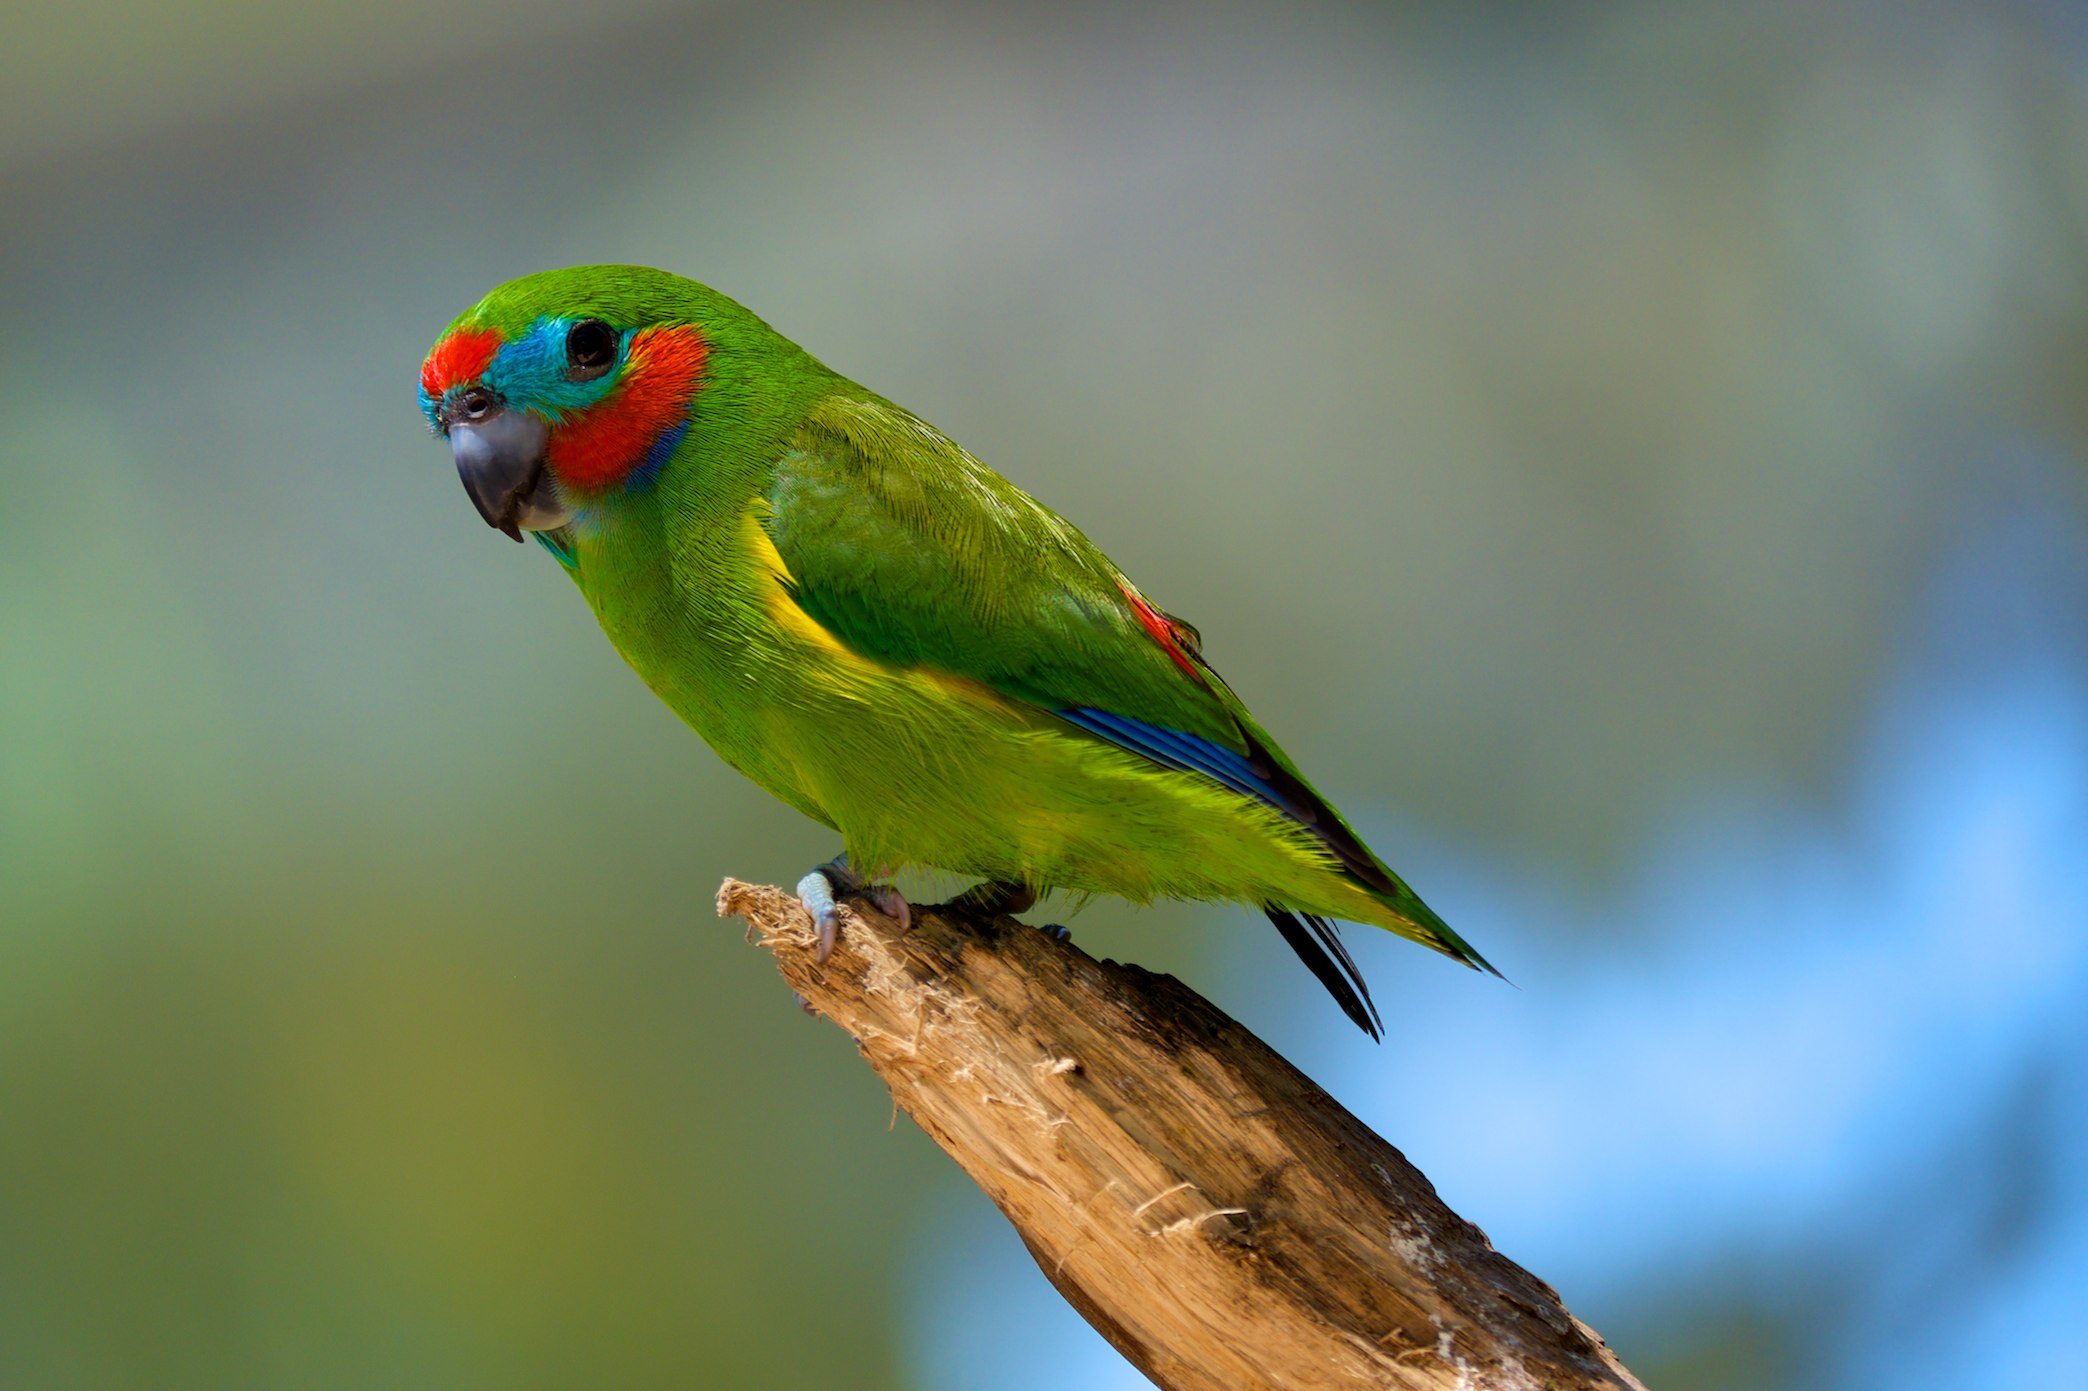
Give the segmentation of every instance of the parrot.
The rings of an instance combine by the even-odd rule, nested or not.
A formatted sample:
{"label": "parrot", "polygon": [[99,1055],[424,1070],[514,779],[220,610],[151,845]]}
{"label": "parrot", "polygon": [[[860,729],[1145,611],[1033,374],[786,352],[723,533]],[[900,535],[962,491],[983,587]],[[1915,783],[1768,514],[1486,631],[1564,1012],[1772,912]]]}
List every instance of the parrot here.
{"label": "parrot", "polygon": [[1238,902],[1262,911],[1358,1028],[1380,1040],[1384,1023],[1336,925],[1343,920],[1383,928],[1474,968],[1500,974],[1438,917],[1319,794],[1206,659],[1199,629],[1155,604],[1081,532],[910,411],[836,373],[734,300],[690,279],[642,266],[596,265],[535,273],[497,287],[445,327],[420,367],[419,404],[485,523],[519,542],[529,532],[575,583],[613,647],[652,691],[735,770],[841,837],[843,852],[798,883],[825,959],[841,926],[835,895],[862,895],[905,923],[906,901],[883,878],[914,865],[980,880],[966,902],[1022,913],[1044,892]]}

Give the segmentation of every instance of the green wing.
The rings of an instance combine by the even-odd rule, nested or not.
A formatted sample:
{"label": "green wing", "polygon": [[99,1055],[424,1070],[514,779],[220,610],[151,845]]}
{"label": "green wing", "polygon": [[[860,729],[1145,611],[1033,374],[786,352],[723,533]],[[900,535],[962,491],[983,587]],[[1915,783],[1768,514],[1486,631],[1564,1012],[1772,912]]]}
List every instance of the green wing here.
{"label": "green wing", "polygon": [[[1085,536],[916,418],[882,402],[833,398],[816,409],[790,443],[776,471],[766,522],[801,607],[840,641],[867,657],[968,678],[1059,716],[1071,725],[1169,768],[1200,774],[1281,810],[1319,841],[1339,867],[1410,926],[1410,936],[1470,965],[1493,969],[1407,888],[1316,792],[1203,659],[1194,630],[1152,608]],[[1271,904],[1264,909],[1292,946],[1362,1028],[1376,1030],[1367,990],[1328,921]]]}
{"label": "green wing", "polygon": [[898,666],[920,666],[972,679],[1045,710],[1097,709],[1211,740],[1243,756],[1249,746],[1229,692],[1185,668],[1191,658],[1150,631],[1123,576],[1081,533],[911,415],[880,403],[833,399],[821,406],[791,442],[776,471],[767,525],[805,611],[855,651]]}
{"label": "green wing", "polygon": [[880,402],[833,399],[817,409],[790,444],[776,472],[767,524],[802,608],[852,650],[885,661],[974,679],[1164,766],[1202,774],[1283,811],[1318,839],[1349,874],[1405,912],[1427,913],[1303,777],[1200,655],[1194,630],[1150,607],[1101,552],[1079,532],[916,418]]}

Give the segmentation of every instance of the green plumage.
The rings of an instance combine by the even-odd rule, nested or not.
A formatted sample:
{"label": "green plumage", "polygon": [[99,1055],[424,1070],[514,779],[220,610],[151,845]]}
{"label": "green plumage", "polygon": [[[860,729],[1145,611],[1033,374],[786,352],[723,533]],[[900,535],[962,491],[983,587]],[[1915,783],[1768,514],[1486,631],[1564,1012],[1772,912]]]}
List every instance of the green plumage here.
{"label": "green plumage", "polygon": [[[1157,636],[1127,580],[1080,532],[908,412],[826,368],[729,299],[685,279],[634,267],[586,267],[531,276],[498,289],[451,326],[521,340],[548,320],[599,319],[623,333],[663,325],[693,325],[708,348],[679,447],[644,485],[559,486],[571,518],[555,534],[572,576],[616,648],[649,686],[733,766],[786,802],[838,831],[857,864],[887,870],[910,862],[1009,883],[1127,896],[1230,900],[1379,925],[1470,964],[1485,964],[1357,840],[1200,656],[1185,624]],[[1082,709],[1208,742],[1259,773],[1253,796],[1082,726],[1057,713]],[[509,409],[537,409],[562,429],[573,419],[508,387]],[[613,393],[594,410],[620,409]]]}

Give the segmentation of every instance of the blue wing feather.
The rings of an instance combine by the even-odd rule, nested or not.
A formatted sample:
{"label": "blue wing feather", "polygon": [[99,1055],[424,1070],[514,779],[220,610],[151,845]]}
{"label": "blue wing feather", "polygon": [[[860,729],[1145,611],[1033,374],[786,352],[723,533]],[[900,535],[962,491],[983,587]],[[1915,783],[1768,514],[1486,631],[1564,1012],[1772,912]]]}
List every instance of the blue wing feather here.
{"label": "blue wing feather", "polygon": [[1371,889],[1396,894],[1404,893],[1394,879],[1315,793],[1246,735],[1249,750],[1244,754],[1199,736],[1092,707],[1069,707],[1055,711],[1061,718],[1167,767],[1204,774],[1232,790],[1264,802],[1310,830],[1354,877]]}
{"label": "blue wing feather", "polygon": [[1293,814],[1276,787],[1260,775],[1243,755],[1200,737],[1091,707],[1076,707],[1057,710],[1059,717],[1169,768],[1205,774],[1232,790],[1260,800],[1288,814]]}

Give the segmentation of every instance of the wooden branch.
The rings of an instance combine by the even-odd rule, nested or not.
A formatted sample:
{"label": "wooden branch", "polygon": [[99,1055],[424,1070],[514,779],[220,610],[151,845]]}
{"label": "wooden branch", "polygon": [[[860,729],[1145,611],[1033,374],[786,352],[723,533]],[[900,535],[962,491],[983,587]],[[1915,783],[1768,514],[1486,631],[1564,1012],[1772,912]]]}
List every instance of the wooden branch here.
{"label": "wooden branch", "polygon": [[1405,1158],[1258,1039],[1173,978],[1103,961],[1010,918],[974,916],[951,907],[915,909],[910,932],[851,899],[835,954],[819,966],[809,917],[791,893],[727,879],[717,899],[720,915],[744,917],[807,1004],[845,1028],[901,1106],[1001,1208],[1058,1291],[1151,1381],[1172,1391],[1371,1387],[1520,1391],[1644,1388],[1547,1285],[1494,1251],[1480,1231],[1451,1212]]}

